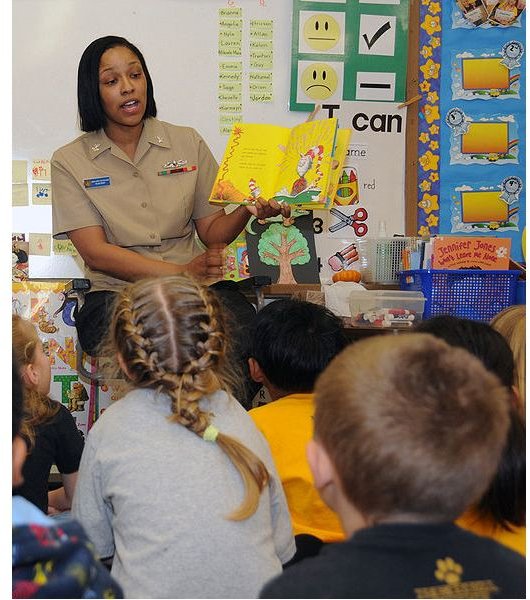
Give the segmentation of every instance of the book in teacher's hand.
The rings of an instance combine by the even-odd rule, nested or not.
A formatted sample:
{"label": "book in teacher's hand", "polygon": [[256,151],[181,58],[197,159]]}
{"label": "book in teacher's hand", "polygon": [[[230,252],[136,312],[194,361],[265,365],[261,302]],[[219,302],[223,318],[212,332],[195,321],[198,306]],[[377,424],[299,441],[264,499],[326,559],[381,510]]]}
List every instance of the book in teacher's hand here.
{"label": "book in teacher's hand", "polygon": [[309,209],[329,209],[336,191],[341,170],[339,166],[343,164],[351,131],[347,129],[338,129],[338,121],[335,117],[304,122],[292,128],[266,124],[252,124],[238,123],[233,127],[209,200],[212,204],[252,204],[259,197],[285,202],[294,207]]}

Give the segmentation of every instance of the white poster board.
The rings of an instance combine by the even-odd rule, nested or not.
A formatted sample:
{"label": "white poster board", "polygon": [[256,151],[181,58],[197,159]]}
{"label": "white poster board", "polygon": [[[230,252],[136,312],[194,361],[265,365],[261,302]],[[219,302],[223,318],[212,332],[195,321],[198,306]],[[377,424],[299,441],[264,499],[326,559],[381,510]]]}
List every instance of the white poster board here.
{"label": "white poster board", "polygon": [[[318,211],[314,216],[321,220],[315,223],[315,235],[317,252],[321,259],[320,277],[322,282],[329,282],[334,271],[331,266],[337,253],[345,253],[349,258],[352,254],[351,246],[365,237],[372,237],[400,235],[405,234],[404,197],[406,121],[406,107],[400,109],[396,103],[351,101],[340,103],[339,108],[328,109],[325,113],[338,118],[340,127],[352,129],[347,158],[343,167],[343,175],[346,181],[343,187],[352,193],[336,200],[331,212]],[[342,267],[359,269],[352,260],[348,260]],[[354,180],[347,183],[347,176]]]}

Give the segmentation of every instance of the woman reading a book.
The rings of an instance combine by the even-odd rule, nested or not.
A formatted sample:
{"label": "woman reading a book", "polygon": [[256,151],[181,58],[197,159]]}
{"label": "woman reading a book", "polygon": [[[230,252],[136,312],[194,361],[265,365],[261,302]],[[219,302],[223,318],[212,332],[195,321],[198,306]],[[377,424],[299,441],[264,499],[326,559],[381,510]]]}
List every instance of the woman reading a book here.
{"label": "woman reading a book", "polygon": [[[70,239],[85,262],[86,275],[91,281],[91,290],[75,319],[81,345],[86,352],[94,354],[108,326],[111,306],[116,293],[129,282],[144,278],[187,272],[209,282],[222,279],[223,267],[222,248],[241,233],[252,214],[261,220],[281,213],[289,217],[290,207],[258,197],[252,206],[240,206],[229,214],[207,202],[219,167],[206,143],[194,129],[158,121],[152,82],[142,53],[123,37],[107,36],[93,41],[84,51],[78,67],[78,105],[81,129],[86,133],[55,152],[52,158],[53,212],[53,236],[58,239]],[[204,251],[199,247],[195,233],[208,250]]]}

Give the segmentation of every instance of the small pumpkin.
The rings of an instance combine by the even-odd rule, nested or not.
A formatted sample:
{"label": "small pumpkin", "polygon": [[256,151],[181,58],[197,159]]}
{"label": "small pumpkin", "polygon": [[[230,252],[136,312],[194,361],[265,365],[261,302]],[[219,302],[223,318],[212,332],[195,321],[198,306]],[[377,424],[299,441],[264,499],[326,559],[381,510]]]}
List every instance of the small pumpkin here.
{"label": "small pumpkin", "polygon": [[351,269],[352,270],[342,270],[333,274],[332,279],[333,282],[343,281],[350,282],[355,282],[357,283],[361,281],[361,274],[359,271]]}

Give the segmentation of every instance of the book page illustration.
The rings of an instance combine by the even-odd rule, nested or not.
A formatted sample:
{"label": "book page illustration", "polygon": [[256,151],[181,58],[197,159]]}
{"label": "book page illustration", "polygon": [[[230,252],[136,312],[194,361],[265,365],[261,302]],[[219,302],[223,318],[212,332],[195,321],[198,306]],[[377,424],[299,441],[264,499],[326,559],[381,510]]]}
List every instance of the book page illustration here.
{"label": "book page illustration", "polygon": [[[210,203],[227,204],[251,204],[259,197],[275,200],[303,208],[323,208],[330,204],[330,182],[335,183],[339,175],[336,169],[337,164],[332,164],[338,123],[336,117],[302,123],[291,129],[265,124],[238,124],[233,128],[210,198]],[[347,147],[348,134],[341,134],[340,156],[336,163],[342,163]]]}

